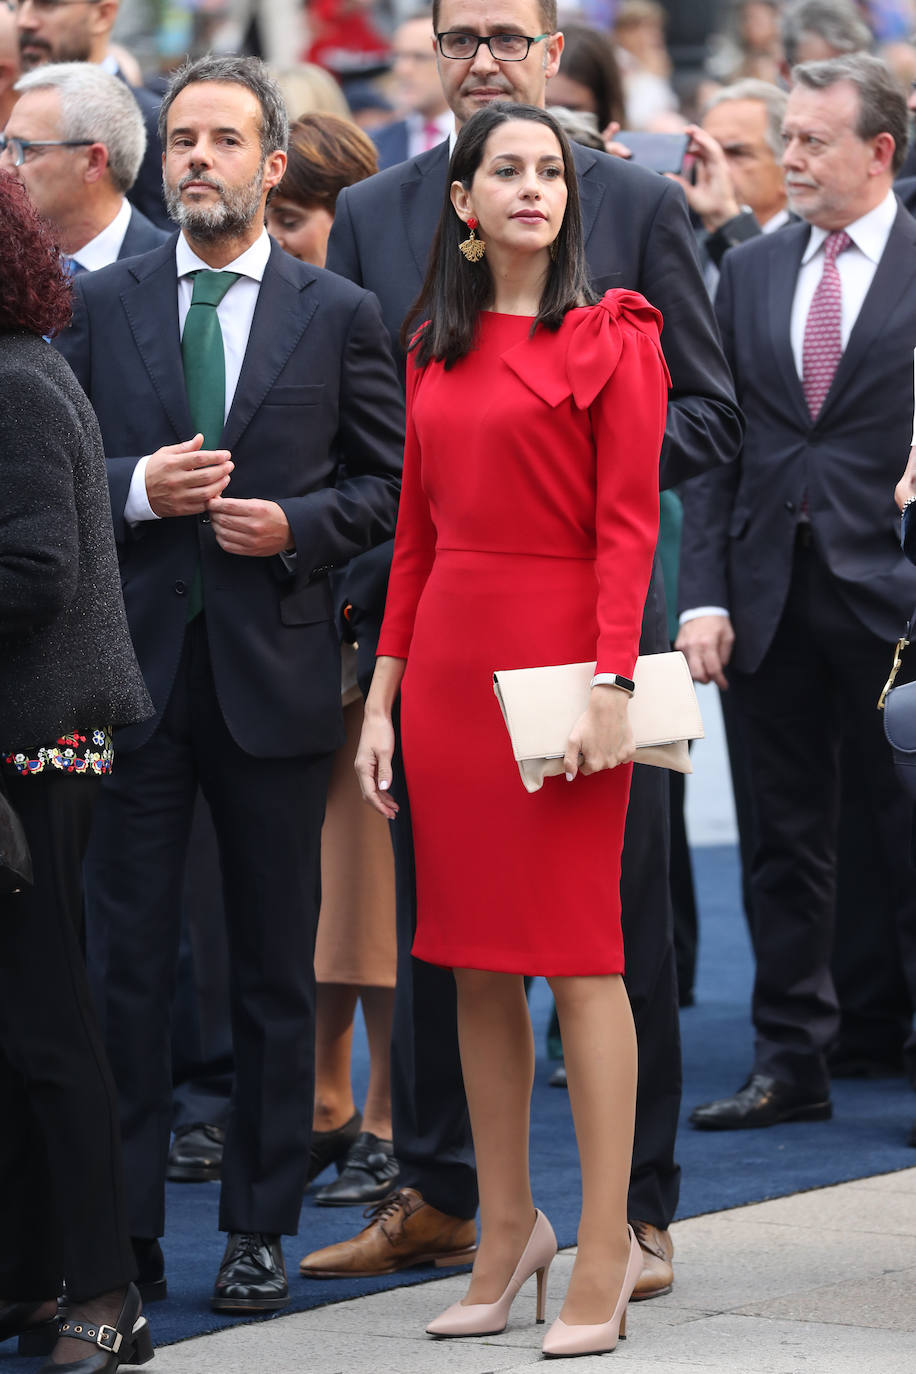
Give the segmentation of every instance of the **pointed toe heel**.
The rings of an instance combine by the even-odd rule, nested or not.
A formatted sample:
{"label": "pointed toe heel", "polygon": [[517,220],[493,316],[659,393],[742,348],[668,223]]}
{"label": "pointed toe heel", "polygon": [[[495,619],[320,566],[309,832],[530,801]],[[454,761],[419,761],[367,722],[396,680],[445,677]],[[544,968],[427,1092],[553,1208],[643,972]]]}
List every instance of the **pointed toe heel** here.
{"label": "pointed toe heel", "polygon": [[492,1304],[469,1304],[455,1303],[433,1320],[426,1328],[428,1334],[439,1337],[450,1336],[477,1336],[498,1334],[505,1329],[512,1303],[523,1284],[533,1275],[537,1276],[536,1322],[543,1323],[546,1304],[548,1271],[557,1250],[557,1241],[551,1225],[542,1212],[537,1211],[535,1222],[524,1251],[501,1297]]}
{"label": "pointed toe heel", "polygon": [[611,1318],[605,1323],[586,1325],[568,1325],[558,1317],[544,1337],[542,1352],[548,1358],[569,1357],[610,1352],[616,1348],[618,1341],[626,1339],[626,1318],[628,1302],[642,1269],[642,1253],[632,1228],[628,1226],[630,1252],[622,1287]]}

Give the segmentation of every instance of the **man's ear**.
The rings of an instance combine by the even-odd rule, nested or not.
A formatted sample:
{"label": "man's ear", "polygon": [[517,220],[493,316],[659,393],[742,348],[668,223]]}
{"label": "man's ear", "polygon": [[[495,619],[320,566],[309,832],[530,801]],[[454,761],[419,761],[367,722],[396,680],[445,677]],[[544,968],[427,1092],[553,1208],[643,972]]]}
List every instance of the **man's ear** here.
{"label": "man's ear", "polygon": [[84,180],[89,183],[96,183],[104,176],[109,166],[109,156],[107,147],[104,143],[98,142],[89,146],[86,150],[87,163]]}

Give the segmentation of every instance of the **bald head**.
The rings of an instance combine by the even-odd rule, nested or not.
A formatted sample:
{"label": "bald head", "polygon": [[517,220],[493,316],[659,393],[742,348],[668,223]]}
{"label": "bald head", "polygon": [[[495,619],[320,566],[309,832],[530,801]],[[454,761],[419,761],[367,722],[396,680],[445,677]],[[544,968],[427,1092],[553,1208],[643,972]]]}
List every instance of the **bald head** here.
{"label": "bald head", "polygon": [[0,0],[0,129],[5,124],[11,109],[17,98],[12,88],[19,75],[18,35],[15,9],[9,7],[5,0]]}

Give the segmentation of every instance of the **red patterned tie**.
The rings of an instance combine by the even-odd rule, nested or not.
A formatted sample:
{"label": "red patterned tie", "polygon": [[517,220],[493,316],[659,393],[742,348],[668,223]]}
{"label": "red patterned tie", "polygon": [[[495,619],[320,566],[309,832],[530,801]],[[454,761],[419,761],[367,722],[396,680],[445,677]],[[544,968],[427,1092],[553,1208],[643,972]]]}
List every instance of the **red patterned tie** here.
{"label": "red patterned tie", "polygon": [[805,326],[802,361],[802,385],[812,420],[816,419],[826,398],[843,351],[842,338],[842,295],[841,282],[836,260],[838,254],[850,246],[852,241],[846,231],[833,231],[824,240],[824,262],[822,275],[811,301]]}

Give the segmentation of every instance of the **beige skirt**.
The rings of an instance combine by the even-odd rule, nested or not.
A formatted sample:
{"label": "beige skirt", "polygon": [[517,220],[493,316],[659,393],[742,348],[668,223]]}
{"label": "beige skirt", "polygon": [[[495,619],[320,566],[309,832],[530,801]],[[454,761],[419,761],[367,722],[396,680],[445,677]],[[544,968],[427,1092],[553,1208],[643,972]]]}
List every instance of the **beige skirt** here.
{"label": "beige skirt", "polygon": [[317,982],[386,987],[395,987],[396,968],[395,890],[393,856],[387,820],[363,802],[353,765],[363,720],[363,701],[357,692],[356,699],[344,706],[346,741],[334,760],[322,837],[322,903],[314,958]]}

